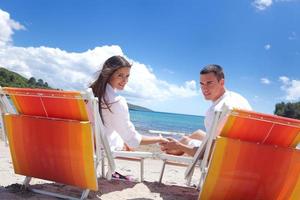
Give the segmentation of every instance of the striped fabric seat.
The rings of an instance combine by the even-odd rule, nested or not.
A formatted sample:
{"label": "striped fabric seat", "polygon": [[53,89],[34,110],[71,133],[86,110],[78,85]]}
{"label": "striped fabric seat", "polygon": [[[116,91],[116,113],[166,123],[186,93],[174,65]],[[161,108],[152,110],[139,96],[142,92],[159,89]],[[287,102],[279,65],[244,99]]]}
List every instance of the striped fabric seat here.
{"label": "striped fabric seat", "polygon": [[248,111],[238,110],[234,110],[226,117],[226,122],[218,134],[218,135],[235,139],[241,139],[239,140],[254,142],[262,144],[266,144],[275,145],[283,147],[295,147],[300,141],[300,120],[265,114]]}
{"label": "striped fabric seat", "polygon": [[[66,91],[39,89],[17,88],[7,88],[1,88],[1,103],[7,107],[11,106],[5,98],[9,96],[14,108],[5,109],[7,113],[2,116],[6,134],[8,138],[15,173],[26,176],[25,187],[29,184],[31,177],[43,179],[75,186],[85,189],[81,197],[82,200],[87,197],[89,190],[98,190],[96,171],[98,152],[94,140],[98,141],[93,122],[90,112],[94,112],[87,108],[87,103],[96,101],[94,97],[75,91]],[[37,190],[32,190],[40,193],[53,195],[62,198],[71,198],[59,194]]]}
{"label": "striped fabric seat", "polygon": [[4,119],[6,132],[8,136],[10,149],[12,157],[15,173],[23,175],[62,183],[77,186],[81,188],[88,188],[94,190],[98,189],[93,156],[92,130],[91,125],[88,121],[76,121],[72,120],[48,119],[43,117],[39,117],[24,115],[19,115],[5,114]]}
{"label": "striped fabric seat", "polygon": [[239,199],[248,200],[265,200],[284,199],[295,200],[300,199],[300,150],[295,148],[300,141],[300,120],[296,120],[282,117],[240,110],[231,110],[219,124],[215,135],[218,135],[213,148],[213,151],[204,184],[199,195],[199,199],[204,200],[208,199],[212,200],[216,200],[220,199],[225,200]]}
{"label": "striped fabric seat", "polygon": [[2,89],[5,93],[9,95],[18,113],[20,114],[36,116],[40,116],[65,119],[78,120],[85,121],[89,120],[87,111],[84,100],[80,92],[76,91],[65,91],[53,90],[39,89],[17,88],[12,88],[6,87]]}

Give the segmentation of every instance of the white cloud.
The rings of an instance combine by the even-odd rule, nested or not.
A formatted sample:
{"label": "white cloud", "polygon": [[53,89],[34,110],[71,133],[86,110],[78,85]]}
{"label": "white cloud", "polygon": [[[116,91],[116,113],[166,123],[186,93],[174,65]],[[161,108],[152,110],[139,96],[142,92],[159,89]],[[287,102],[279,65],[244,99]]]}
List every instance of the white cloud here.
{"label": "white cloud", "polygon": [[135,61],[131,61],[135,63],[134,64],[131,73],[130,79],[126,88],[125,92],[129,97],[143,99],[144,101],[155,100],[162,101],[167,100],[173,98],[182,98],[195,96],[199,94],[196,88],[196,81],[193,80],[185,82],[185,84],[181,86],[169,83],[165,81],[157,79],[154,73],[148,69],[145,65]]}
{"label": "white cloud", "polygon": [[271,0],[254,0],[252,3],[253,6],[258,10],[262,11],[266,9],[272,5],[274,3],[282,3],[295,2],[300,0],[273,0],[275,1]]}
{"label": "white cloud", "polygon": [[0,9],[0,47],[7,46],[5,45],[10,45],[12,41],[12,35],[14,34],[14,30],[21,30],[26,28],[18,22],[15,21],[11,19],[9,13],[6,12]]}
{"label": "white cloud", "polygon": [[272,3],[272,0],[255,0],[252,4],[256,9],[260,10],[264,10],[268,7],[272,5],[273,1]]}
{"label": "white cloud", "polygon": [[280,81],[284,84],[288,84],[290,80],[288,77],[284,76],[280,76],[279,78],[279,82]]}
{"label": "white cloud", "polygon": [[300,0],[275,0],[275,2],[289,2],[298,1]]}
{"label": "white cloud", "polygon": [[261,78],[261,83],[264,84],[268,85],[272,83],[271,82],[268,78]]}
{"label": "white cloud", "polygon": [[27,48],[10,46],[0,49],[0,65],[19,73],[27,78],[32,77],[41,78],[50,85],[56,88],[69,89],[84,89],[92,79],[94,73],[100,69],[99,65],[109,57],[113,55],[124,55],[119,46],[110,46],[96,47],[95,49],[80,53],[67,52],[58,48],[40,47],[35,48],[31,47]]}
{"label": "white cloud", "polygon": [[[24,29],[24,27],[10,18],[10,16],[7,12],[0,10],[0,42],[3,44],[0,47],[0,66],[4,67],[21,74],[27,78],[33,77],[42,79],[52,87],[70,90],[81,90],[86,88],[95,78],[103,63],[106,59],[114,55],[121,55],[127,58],[133,64],[130,79],[128,85],[125,90],[126,95],[136,102],[146,100],[165,100],[173,98],[184,98],[194,96],[199,94],[194,80],[188,81],[182,85],[173,84],[157,78],[151,68],[130,58],[126,57],[118,45],[97,47],[80,53],[68,52],[58,48],[42,47],[31,47],[25,48],[11,45],[13,30],[17,30]],[[1,30],[7,30],[5,34]]]}
{"label": "white cloud", "polygon": [[296,101],[300,100],[300,80],[292,80],[289,78],[285,76],[281,76],[280,78],[279,76],[280,83],[281,81],[283,85],[281,87],[282,90],[286,93],[284,98],[289,101]]}
{"label": "white cloud", "polygon": [[270,50],[271,46],[270,44],[267,44],[264,46],[265,50]]}
{"label": "white cloud", "polygon": [[171,69],[164,68],[163,71],[169,74],[174,74],[174,71],[170,70]]}

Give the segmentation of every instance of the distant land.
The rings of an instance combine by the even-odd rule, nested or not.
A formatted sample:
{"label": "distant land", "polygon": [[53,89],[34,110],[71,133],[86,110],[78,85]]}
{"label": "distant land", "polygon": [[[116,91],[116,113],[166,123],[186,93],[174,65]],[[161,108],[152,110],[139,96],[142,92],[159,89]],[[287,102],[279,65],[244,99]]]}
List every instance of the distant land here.
{"label": "distant land", "polygon": [[132,104],[128,103],[128,106],[130,110],[136,110],[141,111],[154,112],[152,110],[144,107]]}
{"label": "distant land", "polygon": [[[3,87],[12,87],[31,88],[36,88],[51,89],[55,89],[51,87],[50,87],[46,81],[45,83],[42,79],[38,79],[34,77],[32,77],[29,79],[26,78],[15,72],[9,70],[3,67],[0,67],[0,86]],[[149,109],[144,107],[128,103],[128,106],[130,110],[147,111],[153,111]]]}

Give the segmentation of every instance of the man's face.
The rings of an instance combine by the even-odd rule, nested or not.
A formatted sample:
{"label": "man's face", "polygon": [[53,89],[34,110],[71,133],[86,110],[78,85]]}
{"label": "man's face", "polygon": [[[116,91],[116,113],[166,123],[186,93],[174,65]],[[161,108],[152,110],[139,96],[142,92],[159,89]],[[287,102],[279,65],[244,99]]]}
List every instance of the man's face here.
{"label": "man's face", "polygon": [[206,100],[216,101],[220,96],[222,96],[225,90],[224,85],[224,79],[218,80],[214,73],[212,71],[211,73],[200,75],[200,86],[203,94]]}

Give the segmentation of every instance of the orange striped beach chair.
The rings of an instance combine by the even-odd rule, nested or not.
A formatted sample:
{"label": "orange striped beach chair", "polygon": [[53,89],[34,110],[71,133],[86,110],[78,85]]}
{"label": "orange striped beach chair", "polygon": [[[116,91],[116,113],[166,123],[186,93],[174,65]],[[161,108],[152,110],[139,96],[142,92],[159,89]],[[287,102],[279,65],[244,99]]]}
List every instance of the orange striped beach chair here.
{"label": "orange striped beach chair", "polygon": [[300,141],[300,120],[293,119],[248,111],[225,108],[223,112],[217,112],[214,126],[209,137],[201,165],[202,175],[202,181],[199,199],[203,200],[210,199],[221,199],[266,200],[283,199],[296,200],[300,199],[300,150],[296,148]]}
{"label": "orange striped beach chair", "polygon": [[[15,173],[26,176],[23,186],[28,187],[32,177],[48,180],[78,187],[83,189],[80,199],[86,199],[90,190],[98,191],[97,175],[96,171],[97,165],[101,158],[101,152],[97,146],[97,142],[99,142],[99,127],[95,126],[94,120],[97,113],[93,112],[97,102],[90,91],[85,93],[66,91],[36,89],[10,88],[1,88],[0,94],[2,107],[2,124],[4,125],[5,135],[7,136]],[[31,191],[61,198],[75,199],[73,197],[51,192],[34,189]],[[9,96],[12,105],[6,100]]]}

